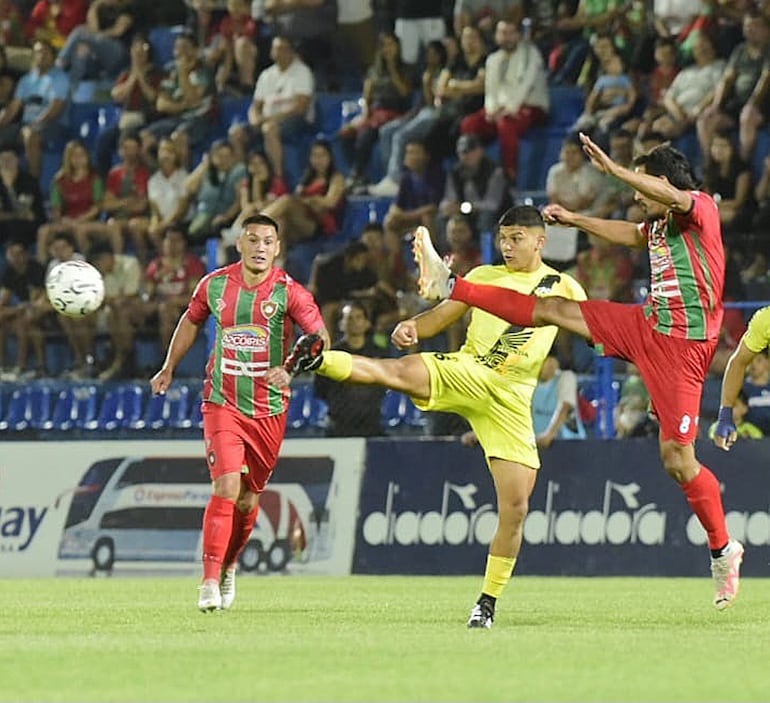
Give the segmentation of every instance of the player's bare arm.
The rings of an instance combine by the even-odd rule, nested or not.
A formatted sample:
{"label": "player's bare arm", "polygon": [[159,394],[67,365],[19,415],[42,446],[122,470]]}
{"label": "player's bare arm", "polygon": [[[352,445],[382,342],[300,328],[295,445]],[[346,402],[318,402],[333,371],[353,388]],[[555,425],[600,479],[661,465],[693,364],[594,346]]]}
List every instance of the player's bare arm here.
{"label": "player's bare arm", "polygon": [[746,374],[746,369],[757,354],[749,349],[742,340],[729,359],[724,372],[722,383],[719,415],[714,440],[716,446],[728,451],[737,439],[737,430],[735,426],[732,410],[736,400],[742,388]]}
{"label": "player's bare arm", "polygon": [[458,320],[464,315],[469,307],[463,303],[452,300],[445,300],[434,307],[398,324],[391,335],[391,340],[398,349],[405,349],[415,345],[421,340],[433,337]]}
{"label": "player's bare arm", "polygon": [[547,223],[575,227],[595,235],[615,244],[642,249],[646,249],[647,241],[639,226],[635,223],[616,220],[610,220],[588,216],[570,211],[559,205],[549,203],[542,211],[544,219]]}
{"label": "player's bare arm", "polygon": [[688,191],[679,189],[669,183],[667,179],[661,177],[649,175],[639,171],[626,168],[612,160],[607,154],[586,135],[581,133],[580,138],[584,151],[596,168],[602,172],[619,179],[646,197],[664,205],[670,210],[681,213],[689,212],[692,207],[692,197]]}
{"label": "player's bare arm", "polygon": [[151,379],[151,386],[153,394],[164,394],[170,386],[173,379],[174,370],[193,345],[200,329],[201,325],[196,324],[189,320],[186,311],[181,317],[173,334],[165,360],[162,367]]}

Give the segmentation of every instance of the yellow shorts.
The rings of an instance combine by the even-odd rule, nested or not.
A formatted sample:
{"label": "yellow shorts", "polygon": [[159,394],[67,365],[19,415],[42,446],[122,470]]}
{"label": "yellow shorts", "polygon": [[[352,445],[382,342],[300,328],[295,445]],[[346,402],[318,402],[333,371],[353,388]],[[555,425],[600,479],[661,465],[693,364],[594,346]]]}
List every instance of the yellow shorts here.
{"label": "yellow shorts", "polygon": [[471,355],[462,353],[420,353],[430,375],[431,397],[426,401],[413,399],[416,406],[422,410],[455,412],[467,419],[476,434],[487,459],[496,458],[519,463],[532,468],[539,468],[540,464],[531,416],[531,390],[519,386],[476,361]]}

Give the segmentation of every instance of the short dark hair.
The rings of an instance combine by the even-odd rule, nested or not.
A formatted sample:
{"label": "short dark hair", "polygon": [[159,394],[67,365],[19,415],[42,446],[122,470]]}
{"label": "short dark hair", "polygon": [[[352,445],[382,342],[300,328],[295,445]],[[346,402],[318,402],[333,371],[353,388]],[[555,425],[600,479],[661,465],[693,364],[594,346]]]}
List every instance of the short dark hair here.
{"label": "short dark hair", "polygon": [[241,232],[245,231],[248,225],[254,224],[259,225],[263,225],[271,227],[275,230],[276,234],[279,234],[279,227],[277,221],[268,215],[261,213],[257,213],[244,219],[241,226]]}
{"label": "short dark hair", "polygon": [[673,186],[682,190],[692,190],[698,188],[698,182],[692,167],[687,158],[682,152],[676,149],[669,144],[665,143],[657,146],[645,153],[641,154],[634,159],[634,165],[644,167],[646,173],[655,176],[664,176]]}
{"label": "short dark hair", "polygon": [[349,259],[355,256],[362,254],[366,254],[370,251],[365,244],[359,240],[354,240],[349,242],[344,249],[344,258]]}
{"label": "short dark hair", "polygon": [[52,243],[56,241],[66,241],[73,249],[77,250],[77,245],[76,240],[72,232],[68,230],[64,230],[55,233],[51,240]]}
{"label": "short dark hair", "polygon": [[114,255],[114,249],[111,243],[105,240],[97,240],[91,247],[88,252],[87,258],[89,262],[92,262],[103,255]]}
{"label": "short dark hair", "polygon": [[537,227],[544,228],[544,221],[541,213],[534,205],[517,205],[510,208],[498,219],[497,228],[498,232],[501,227],[518,225],[526,227]]}

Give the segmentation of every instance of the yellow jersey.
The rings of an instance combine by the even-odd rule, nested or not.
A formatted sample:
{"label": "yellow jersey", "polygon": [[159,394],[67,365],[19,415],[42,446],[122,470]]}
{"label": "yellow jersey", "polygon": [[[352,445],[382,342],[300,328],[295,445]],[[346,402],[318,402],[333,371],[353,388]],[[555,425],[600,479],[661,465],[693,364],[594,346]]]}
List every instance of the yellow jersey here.
{"label": "yellow jersey", "polygon": [[[466,341],[460,351],[473,356],[479,362],[513,382],[535,387],[542,364],[553,344],[558,328],[552,325],[542,327],[522,328],[477,308],[472,308],[471,319],[467,330]],[[532,272],[512,271],[501,265],[482,265],[470,271],[465,277],[468,281],[508,288],[524,294],[532,294],[540,297],[557,296],[579,301],[587,298],[585,291],[574,278],[542,263],[539,268]]]}
{"label": "yellow jersey", "polygon": [[770,345],[770,305],[756,311],[750,321],[747,329],[742,339],[745,346],[751,351],[758,354]]}

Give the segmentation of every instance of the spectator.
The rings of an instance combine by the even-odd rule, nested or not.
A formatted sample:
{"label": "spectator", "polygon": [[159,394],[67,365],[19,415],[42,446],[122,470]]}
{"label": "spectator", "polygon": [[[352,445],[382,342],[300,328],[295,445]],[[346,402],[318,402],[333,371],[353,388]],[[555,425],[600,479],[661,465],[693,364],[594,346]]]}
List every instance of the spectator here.
{"label": "spectator", "polygon": [[151,261],[144,274],[144,318],[157,319],[157,327],[162,348],[166,348],[181,314],[185,309],[198,282],[206,272],[205,267],[200,258],[187,251],[187,242],[184,234],[179,228],[169,227],[163,235],[161,254]]}
{"label": "spectator", "polygon": [[228,141],[222,139],[214,142],[195,170],[187,177],[185,203],[194,203],[195,214],[188,229],[188,234],[192,241],[199,242],[209,237],[219,235],[222,229],[231,225],[237,216],[239,208],[239,187],[246,175],[246,169],[243,163],[236,162],[232,146]]}
{"label": "spectator", "polygon": [[227,0],[227,13],[220,21],[210,49],[207,55],[207,59],[215,72],[215,80],[218,94],[229,90],[239,96],[250,94],[256,81],[257,61],[257,40],[259,29],[258,23],[251,17],[249,0]]}
{"label": "spectator", "polygon": [[308,288],[315,297],[325,321],[332,324],[327,329],[335,329],[338,314],[344,300],[367,298],[373,293],[378,281],[375,271],[370,267],[368,249],[363,243],[355,240],[347,245],[343,251],[318,255],[313,262]]}
{"label": "spectator", "polygon": [[762,15],[753,13],[745,16],[743,23],[744,42],[737,46],[731,54],[725,71],[716,87],[712,102],[699,116],[696,123],[702,154],[708,154],[714,134],[725,129],[740,128],[740,155],[745,160],[749,160],[753,153],[758,128],[766,119],[768,112],[768,99],[767,90],[770,85],[770,73],[767,62],[767,52],[770,45],[770,22]]}
{"label": "spectator", "polygon": [[[103,207],[103,212],[108,218],[105,224],[104,232],[112,243],[115,253],[123,253],[125,232],[133,233],[137,229],[136,220],[146,220],[148,213],[148,203],[147,192],[150,173],[142,161],[140,139],[131,132],[121,136],[119,151],[122,160],[109,171]],[[141,262],[145,261],[147,255],[144,237],[136,236],[133,241],[135,251]]]}
{"label": "spectator", "polygon": [[536,46],[522,39],[518,27],[510,21],[500,21],[497,25],[495,37],[499,49],[487,58],[485,68],[484,108],[464,119],[461,124],[461,132],[465,134],[476,134],[488,141],[496,137],[500,140],[502,166],[511,184],[515,181],[518,159],[518,146],[521,136],[534,126],[545,122],[549,107],[549,95],[547,87],[547,77],[542,56]]}
{"label": "spectator", "polygon": [[141,269],[137,257],[124,254],[116,254],[107,242],[101,242],[94,245],[89,252],[88,259],[100,272],[104,278],[105,298],[96,324],[102,329],[106,328],[110,336],[113,357],[112,361],[98,376],[99,380],[105,381],[130,376],[130,363],[134,347],[134,340],[142,312],[140,295],[141,277]]}
{"label": "spectator", "polygon": [[74,29],[67,39],[57,58],[57,65],[68,73],[72,82],[73,92],[82,81],[87,79],[114,78],[128,65],[130,40],[134,26],[135,10],[133,0],[93,0],[88,9],[85,23]]}
{"label": "spectator", "polygon": [[421,138],[427,136],[438,115],[437,98],[437,86],[439,78],[446,65],[446,51],[442,42],[436,41],[430,43],[426,49],[426,65],[422,75],[422,106],[416,111],[412,110],[407,114],[383,124],[379,132],[379,141],[382,158],[382,162],[386,164],[386,174],[380,182],[369,187],[368,194],[380,197],[391,197],[396,195],[405,142],[411,138]]}
{"label": "spectator", "polygon": [[[598,211],[600,217],[640,221],[644,218],[642,212],[637,212],[638,208],[634,199],[634,191],[626,184],[610,176],[605,175],[600,205]],[[632,168],[634,144],[633,135],[623,128],[610,133],[609,146],[610,157],[616,162],[627,168]]]}
{"label": "spectator", "polygon": [[44,285],[44,270],[41,264],[32,259],[24,243],[19,241],[11,241],[6,247],[5,253],[6,267],[0,279],[0,368],[5,367],[6,361],[5,355],[6,337],[10,331],[17,339],[17,352],[16,365],[3,380],[34,377],[35,373],[27,370],[30,344],[34,350],[40,374],[45,376],[45,361],[42,319],[50,309],[45,306],[46,300]]}
{"label": "spectator", "polygon": [[75,139],[65,145],[61,167],[54,177],[50,193],[51,221],[39,228],[37,236],[37,252],[38,260],[41,264],[45,263],[49,244],[54,234],[63,231],[69,231],[74,234],[79,247],[82,251],[86,249],[86,244],[95,233],[104,233],[104,226],[97,219],[101,211],[105,192],[104,183],[91,164],[89,153],[83,144]]}
{"label": "spectator", "polygon": [[282,195],[264,208],[263,213],[273,218],[279,225],[279,231],[284,249],[283,254],[296,243],[309,239],[319,234],[330,237],[336,234],[340,229],[342,208],[345,202],[344,179],[342,175],[336,168],[330,142],[318,139],[310,148],[309,165],[293,194]]}
{"label": "spectator", "polygon": [[560,153],[560,160],[548,169],[546,187],[549,202],[558,204],[570,210],[593,216],[599,207],[604,188],[602,175],[588,161],[582,149],[578,136],[573,133],[565,138]]}
{"label": "spectator", "polygon": [[443,5],[442,0],[423,0],[419,3],[412,0],[395,0],[394,14],[395,18],[394,31],[400,42],[403,61],[408,65],[414,67],[419,63],[421,49],[427,46],[430,41],[443,39],[446,33],[446,24],[443,17]]}
{"label": "spectator", "polygon": [[111,168],[114,154],[122,136],[131,133],[137,132],[155,119],[155,108],[162,76],[153,63],[152,49],[146,37],[140,34],[135,34],[130,45],[130,67],[121,73],[111,91],[112,100],[121,107],[118,124],[105,126],[98,134],[95,150],[97,166],[101,175],[105,177]]}
{"label": "spectator", "polygon": [[284,177],[283,143],[308,133],[315,117],[314,108],[315,85],[313,75],[308,67],[296,54],[289,40],[277,35],[272,41],[271,56],[274,63],[259,74],[249,110],[247,124],[238,124],[231,127],[229,135],[238,161],[243,161],[248,151],[263,145],[274,172],[279,177]]}
{"label": "spectator", "polygon": [[728,132],[722,132],[714,134],[707,156],[702,189],[714,196],[719,210],[723,238],[728,241],[748,232],[756,209],[753,194],[751,168],[739,155],[736,146]]}
{"label": "spectator", "polygon": [[42,195],[37,179],[33,178],[26,170],[21,168],[18,155],[13,149],[0,149],[0,246],[12,238],[24,243],[29,250],[35,243],[38,229],[46,217]]}
{"label": "spectator", "polygon": [[38,0],[34,5],[24,29],[32,41],[40,40],[49,44],[58,52],[63,48],[68,37],[76,27],[85,23],[88,9],[88,0]]}
{"label": "spectator", "polygon": [[51,46],[41,41],[36,41],[33,47],[32,69],[21,78],[16,88],[13,100],[0,113],[0,146],[18,147],[23,143],[30,173],[37,178],[41,175],[42,153],[44,145],[55,141],[64,135],[66,128],[66,111],[69,88],[69,80],[66,74],[54,65],[54,52]]}
{"label": "spectator", "polygon": [[232,228],[236,232],[241,231],[240,223],[246,218],[259,213],[282,196],[288,195],[289,191],[283,179],[276,176],[265,154],[260,151],[254,151],[249,155],[247,167],[247,175],[240,185],[239,196],[239,204],[240,212]]}
{"label": "spectator", "polygon": [[581,283],[590,299],[612,300],[618,302],[633,302],[633,262],[626,248],[610,244],[607,240],[589,235],[590,247],[577,254],[574,276]]}
{"label": "spectator", "polygon": [[707,34],[701,34],[693,46],[694,64],[686,67],[676,75],[672,83],[665,92],[662,100],[663,114],[654,119],[650,126],[652,130],[659,132],[667,139],[675,139],[694,127],[698,117],[713,100],[715,87],[719,82],[725,69],[725,62],[717,57],[713,39]]}
{"label": "spectator", "polygon": [[18,71],[25,71],[29,69],[31,56],[31,50],[28,43],[21,12],[15,3],[11,0],[0,0],[0,44],[7,52],[8,63]]}
{"label": "spectator", "polygon": [[[734,424],[737,437],[747,439],[761,439],[766,435],[759,427],[746,419],[749,410],[748,399],[745,391],[741,389],[732,408],[733,425]],[[715,421],[709,426],[708,433],[709,438],[713,440],[716,435],[717,422]]]}
{"label": "spectator", "polygon": [[[454,214],[447,220],[445,237],[447,244],[447,254],[451,263],[452,271],[457,275],[464,276],[472,269],[482,264],[481,253],[475,232],[468,218],[461,214]],[[470,319],[470,314],[466,314],[456,322],[445,329],[448,352],[458,351],[463,343]]]}
{"label": "spectator", "polygon": [[650,415],[650,399],[649,394],[639,374],[637,367],[629,362],[626,369],[626,375],[622,383],[620,397],[618,403],[614,409],[614,425],[617,438],[649,436],[656,436],[657,430],[654,422]]}
{"label": "spectator", "polygon": [[[314,391],[316,396],[327,403],[329,422],[326,432],[327,436],[336,437],[370,437],[382,435],[382,405],[385,394],[384,387],[349,384],[334,381],[322,376],[316,375],[314,379]],[[381,347],[376,345],[371,334],[372,326],[366,306],[362,302],[354,300],[343,303],[340,313],[339,329],[342,336],[331,348],[370,357],[386,357]]]}
{"label": "spectator", "polygon": [[507,187],[505,176],[501,167],[485,154],[483,145],[476,135],[464,134],[457,142],[457,154],[459,161],[448,173],[444,195],[439,207],[440,214],[446,218],[462,213],[468,216],[472,226],[476,231],[483,232],[492,231],[500,213],[506,209]]}
{"label": "spectator", "polygon": [[469,26],[478,28],[488,49],[493,49],[496,24],[501,20],[508,20],[518,26],[525,15],[525,3],[521,0],[455,0],[453,10],[454,18],[454,32],[456,36],[461,36],[463,29]]}
{"label": "spectator", "polygon": [[[374,61],[377,43],[377,36],[374,15],[373,0],[337,0],[338,15],[337,20],[337,33],[336,50],[349,51],[355,64],[355,68],[352,79],[360,86],[363,81],[362,77],[365,71]],[[347,71],[337,69],[341,74]]]}
{"label": "spectator", "polygon": [[389,208],[384,220],[386,239],[393,238],[400,240],[404,234],[422,224],[431,230],[435,229],[434,225],[438,203],[443,192],[443,173],[431,163],[429,153],[424,143],[412,140],[406,147],[404,161],[405,172],[402,176],[397,196]]}
{"label": "spectator", "polygon": [[605,149],[608,143],[610,131],[620,126],[630,114],[636,104],[637,92],[630,75],[626,73],[623,61],[619,54],[614,54],[607,62],[587,98],[584,110],[572,127],[570,131],[587,133]]}
{"label": "spectator", "polygon": [[770,434],[770,361],[766,349],[754,356],[747,369],[747,375],[743,387],[748,405],[747,421],[756,425],[766,435]]}
{"label": "spectator", "polygon": [[156,144],[161,137],[170,136],[176,142],[182,165],[188,167],[190,160],[190,149],[202,145],[208,136],[212,116],[214,99],[214,82],[210,70],[198,56],[197,45],[193,36],[187,33],[177,36],[174,43],[174,63],[162,82],[156,104],[159,119],[146,126],[141,132],[142,149],[146,163],[152,163]]}
{"label": "spectator", "polygon": [[129,222],[129,231],[138,251],[147,251],[149,243],[154,251],[159,252],[165,231],[170,227],[179,226],[188,219],[187,215],[189,210],[185,187],[189,173],[181,166],[176,144],[169,138],[161,138],[158,147],[158,169],[150,176],[147,186],[147,196],[149,207],[149,217],[134,217]]}
{"label": "spectator", "polygon": [[349,185],[354,188],[364,186],[366,182],[366,174],[372,152],[382,126],[404,115],[408,110],[411,100],[412,87],[411,78],[401,58],[399,42],[395,35],[384,34],[380,37],[374,63],[370,66],[364,82],[363,91],[364,108],[363,112],[340,130],[341,145],[351,166],[349,177]]}
{"label": "spectator", "polygon": [[305,64],[312,67],[316,74],[316,80],[331,91],[334,87],[336,69],[333,61],[336,50],[332,42],[337,26],[337,0],[264,0],[264,9],[267,21],[271,23],[273,36],[285,37],[293,45]]}
{"label": "spectator", "polygon": [[16,72],[12,70],[9,66],[6,53],[6,48],[0,45],[0,111],[4,110],[11,102],[13,99],[16,86],[19,77]]}
{"label": "spectator", "polygon": [[755,201],[758,205],[756,214],[752,217],[751,230],[755,235],[764,237],[770,226],[770,153],[763,159],[762,166],[762,172],[754,191]]}
{"label": "spectator", "polygon": [[561,369],[557,355],[553,352],[546,357],[540,370],[539,379],[532,398],[532,415],[536,441],[539,448],[549,448],[555,439],[585,439],[586,432],[579,414],[577,378],[574,372],[568,369]]}

